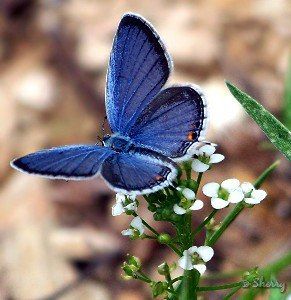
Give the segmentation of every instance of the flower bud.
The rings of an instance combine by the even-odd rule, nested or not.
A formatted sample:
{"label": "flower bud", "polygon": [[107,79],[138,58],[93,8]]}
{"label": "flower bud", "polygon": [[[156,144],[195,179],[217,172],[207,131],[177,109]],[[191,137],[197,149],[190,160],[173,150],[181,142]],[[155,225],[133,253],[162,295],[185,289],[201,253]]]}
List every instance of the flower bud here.
{"label": "flower bud", "polygon": [[139,258],[134,256],[129,256],[128,260],[127,261],[127,262],[129,266],[132,270],[133,271],[135,272],[141,269],[141,262]]}
{"label": "flower bud", "polygon": [[163,233],[158,236],[158,241],[162,244],[167,244],[171,241],[171,237],[170,235],[166,233]]}
{"label": "flower bud", "polygon": [[164,282],[158,281],[160,282],[154,282],[151,284],[153,296],[156,297],[163,294],[167,289],[167,284]]}
{"label": "flower bud", "polygon": [[162,262],[162,264],[158,266],[158,273],[161,275],[165,275],[169,273],[169,268],[168,264],[164,262],[163,264]]}
{"label": "flower bud", "polygon": [[124,263],[122,266],[122,269],[127,277],[131,277],[131,279],[134,275],[134,272],[130,266],[125,262]]}

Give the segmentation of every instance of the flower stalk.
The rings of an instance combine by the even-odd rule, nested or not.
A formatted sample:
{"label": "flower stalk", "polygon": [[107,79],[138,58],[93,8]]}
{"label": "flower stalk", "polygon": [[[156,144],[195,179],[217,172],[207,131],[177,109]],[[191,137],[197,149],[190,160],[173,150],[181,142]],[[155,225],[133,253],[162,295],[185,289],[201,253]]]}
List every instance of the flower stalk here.
{"label": "flower stalk", "polygon": [[[184,178],[182,172],[174,185],[144,197],[155,220],[170,222],[177,234],[173,236],[167,233],[161,233],[138,215],[138,201],[132,196],[119,195],[112,211],[114,216],[125,213],[134,217],[130,224],[130,228],[121,232],[133,239],[151,239],[167,246],[178,255],[177,265],[184,270],[183,275],[173,279],[171,273],[177,264],[170,266],[165,262],[158,267],[158,273],[163,276],[164,281],[154,281],[142,272],[139,260],[135,257],[128,260],[123,266],[125,280],[131,278],[140,280],[149,284],[152,290],[153,297],[161,296],[169,300],[197,300],[197,294],[202,292],[231,289],[224,299],[229,299],[241,289],[243,281],[211,286],[199,286],[201,276],[206,270],[206,264],[214,254],[212,247],[225,231],[246,207],[252,207],[260,203],[266,196],[266,192],[258,189],[277,166],[278,162],[274,163],[265,170],[253,184],[246,182],[241,183],[235,178],[224,180],[221,184],[215,183],[208,183],[201,188],[205,195],[211,198],[211,203],[214,209],[210,213],[197,227],[193,229],[192,216],[204,207],[204,202],[197,197],[204,172],[210,170],[213,164],[218,163],[224,159],[224,155],[214,153],[216,144],[205,144],[197,153],[193,161],[183,162]],[[236,205],[218,226],[214,220],[219,210],[231,205]],[[203,246],[194,246],[194,239],[203,229],[206,233]],[[196,179],[192,179],[192,170],[198,173]],[[252,272],[250,277],[248,281],[255,277]]]}

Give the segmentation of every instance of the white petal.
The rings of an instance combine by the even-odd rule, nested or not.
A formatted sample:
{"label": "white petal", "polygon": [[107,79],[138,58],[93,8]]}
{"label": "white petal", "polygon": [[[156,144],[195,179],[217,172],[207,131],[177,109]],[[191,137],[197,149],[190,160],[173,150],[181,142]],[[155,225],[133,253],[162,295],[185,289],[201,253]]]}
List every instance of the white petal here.
{"label": "white petal", "polygon": [[132,229],[127,229],[125,230],[124,230],[120,233],[124,236],[130,236],[134,234],[132,233],[134,233]]}
{"label": "white petal", "polygon": [[131,203],[124,207],[124,210],[129,210],[136,211],[136,209],[137,207],[135,202],[134,202],[132,203]]}
{"label": "white petal", "polygon": [[245,194],[251,192],[254,188],[254,186],[249,182],[243,182],[241,185],[241,187],[243,191]]}
{"label": "white petal", "polygon": [[212,207],[216,209],[220,209],[224,208],[229,205],[229,202],[220,198],[211,198],[211,203]]}
{"label": "white petal", "polygon": [[124,194],[120,193],[117,193],[116,196],[116,202],[121,203],[123,203],[124,202],[126,198]]}
{"label": "white petal", "polygon": [[204,172],[209,169],[209,165],[206,164],[202,162],[197,159],[194,159],[192,163],[192,170],[196,172]]}
{"label": "white petal", "polygon": [[215,147],[219,146],[216,144],[217,143],[209,142],[210,144],[211,145]]}
{"label": "white petal", "polygon": [[186,213],[186,210],[185,209],[181,207],[176,204],[175,204],[173,208],[174,212],[179,215],[182,215]]}
{"label": "white petal", "polygon": [[204,195],[208,196],[209,197],[217,197],[219,188],[220,188],[220,185],[218,183],[212,182],[210,183],[208,183],[203,186],[202,190]]}
{"label": "white petal", "polygon": [[202,276],[204,274],[206,270],[206,266],[203,264],[195,264],[197,265],[193,265],[193,269],[194,267]]}
{"label": "white petal", "polygon": [[251,197],[259,201],[262,201],[267,195],[267,193],[263,190],[253,190],[251,194]]}
{"label": "white petal", "polygon": [[189,255],[188,251],[184,251],[183,254],[183,256],[178,260],[178,264],[181,268],[185,270],[189,270],[193,269],[193,265],[192,263],[190,253]]}
{"label": "white petal", "polygon": [[261,201],[253,198],[245,198],[244,201],[249,204],[259,204],[260,202]]}
{"label": "white petal", "polygon": [[232,191],[238,188],[240,184],[240,181],[238,179],[232,178],[234,179],[229,179],[225,180],[221,183],[221,187],[225,189],[230,192],[231,191]]}
{"label": "white petal", "polygon": [[136,197],[136,195],[128,195],[128,197],[131,201],[135,201]]}
{"label": "white petal", "polygon": [[242,189],[239,188],[231,192],[230,193],[228,199],[229,202],[232,203],[236,203],[241,202],[244,198],[244,194],[242,190]]}
{"label": "white petal", "polygon": [[125,212],[124,208],[122,203],[118,202],[112,207],[112,216],[116,216],[120,215]]}
{"label": "white petal", "polygon": [[215,152],[216,148],[212,145],[205,145],[199,148],[199,154],[203,155],[204,153],[206,156],[210,156]]}
{"label": "white petal", "polygon": [[192,210],[199,210],[203,208],[204,204],[201,200],[197,199],[191,206],[189,209]]}
{"label": "white petal", "polygon": [[197,251],[196,251],[202,259],[204,262],[208,262],[213,256],[214,255],[214,251],[211,247],[207,246],[202,246],[198,247]]}
{"label": "white petal", "polygon": [[181,191],[182,191],[182,188],[178,186],[176,189],[176,190]]}
{"label": "white petal", "polygon": [[224,160],[225,156],[221,154],[214,154],[210,156],[210,161],[208,162],[212,164],[214,163],[218,163]]}
{"label": "white petal", "polygon": [[134,228],[138,230],[140,234],[143,234],[144,230],[144,226],[142,222],[142,219],[141,218],[137,216],[138,217],[136,217],[132,220],[130,225]]}
{"label": "white petal", "polygon": [[185,251],[187,251],[191,254],[193,254],[197,252],[198,247],[197,246],[193,246],[191,247],[187,250]]}
{"label": "white petal", "polygon": [[194,200],[195,198],[195,194],[193,190],[192,192],[192,190],[188,188],[184,188],[182,191],[182,193],[186,199],[190,200]]}

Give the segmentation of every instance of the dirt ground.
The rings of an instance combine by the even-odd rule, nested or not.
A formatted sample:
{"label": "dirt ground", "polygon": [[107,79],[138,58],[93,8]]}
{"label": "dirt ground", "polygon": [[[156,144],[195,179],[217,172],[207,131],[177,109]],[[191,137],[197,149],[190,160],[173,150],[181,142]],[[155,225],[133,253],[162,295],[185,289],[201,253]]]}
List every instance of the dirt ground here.
{"label": "dirt ground", "polygon": [[[101,180],[70,182],[41,179],[21,174],[10,168],[9,160],[41,148],[74,143],[95,143],[101,131],[104,114],[104,91],[106,70],[113,37],[121,16],[128,11],[139,13],[151,21],[164,40],[173,59],[175,68],[169,83],[192,82],[201,85],[209,99],[211,116],[207,138],[219,145],[219,152],[226,156],[226,160],[204,178],[204,183],[234,177],[251,182],[270,164],[277,159],[281,160],[280,166],[264,185],[269,197],[260,206],[244,211],[215,247],[216,256],[209,264],[209,271],[228,271],[266,265],[290,250],[291,208],[291,176],[290,163],[273,148],[257,126],[244,112],[225,87],[224,80],[229,80],[253,96],[280,119],[282,114],[284,81],[291,44],[291,2],[287,0],[216,0],[184,1],[168,0],[146,1],[48,0],[39,1],[24,0],[0,0],[0,299],[32,300],[41,299],[103,299],[130,300],[151,299],[148,289],[136,282],[122,281],[120,266],[126,253],[130,252],[141,258],[149,273],[158,278],[156,267],[165,259],[173,262],[176,258],[166,248],[149,241],[132,242],[120,235],[120,231],[127,228],[130,219],[126,216],[111,217],[111,207],[114,202],[114,195]],[[199,224],[211,208],[205,197],[200,195],[207,207],[202,214],[195,214],[194,225]],[[142,205],[141,212],[150,222],[162,230],[168,230],[167,224],[156,224],[146,210],[146,205]],[[279,277],[283,282],[291,281],[291,273],[286,271]],[[222,299],[223,293],[208,294],[204,299]],[[267,295],[256,299],[268,299]],[[220,219],[225,211],[218,214]]]}

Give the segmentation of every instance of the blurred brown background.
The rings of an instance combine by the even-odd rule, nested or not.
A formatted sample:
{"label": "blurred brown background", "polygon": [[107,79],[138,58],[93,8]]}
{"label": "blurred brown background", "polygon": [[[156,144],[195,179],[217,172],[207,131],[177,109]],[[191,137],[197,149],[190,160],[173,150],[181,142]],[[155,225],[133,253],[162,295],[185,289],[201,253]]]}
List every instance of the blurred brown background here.
{"label": "blurred brown background", "polygon": [[[111,212],[114,196],[101,180],[78,182],[53,181],[20,174],[9,167],[9,161],[13,158],[41,148],[74,143],[95,143],[104,117],[104,90],[106,69],[113,36],[122,15],[127,11],[137,12],[152,22],[164,40],[174,61],[175,70],[169,82],[192,82],[202,85],[209,97],[211,113],[208,139],[221,145],[219,151],[228,158],[204,178],[204,183],[210,180],[220,181],[230,177],[253,181],[260,172],[278,157],[282,164],[264,186],[270,196],[262,204],[242,214],[215,247],[216,255],[209,265],[211,271],[227,271],[265,265],[290,250],[291,178],[290,165],[268,142],[255,123],[248,118],[226,89],[223,79],[228,79],[258,99],[280,119],[286,69],[291,38],[291,2],[287,0],[132,1],[62,0],[0,0],[0,299],[112,299],[125,300],[150,299],[149,291],[140,283],[120,281],[120,265],[127,251],[143,259],[146,271],[157,278],[156,266],[164,260],[172,261],[177,258],[164,247],[148,241],[132,242],[120,236],[120,231],[128,226],[129,220],[126,216],[112,217]],[[161,230],[167,230],[167,225],[154,223],[144,206],[140,212]],[[206,208],[194,218],[195,226],[205,217],[210,205],[206,202]],[[205,299],[221,299],[224,293],[209,294]],[[285,282],[291,279],[290,272],[284,272],[281,279]]]}

